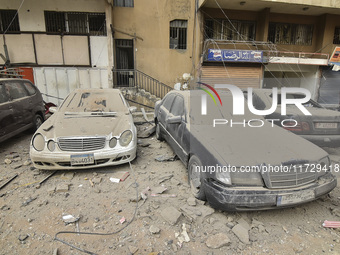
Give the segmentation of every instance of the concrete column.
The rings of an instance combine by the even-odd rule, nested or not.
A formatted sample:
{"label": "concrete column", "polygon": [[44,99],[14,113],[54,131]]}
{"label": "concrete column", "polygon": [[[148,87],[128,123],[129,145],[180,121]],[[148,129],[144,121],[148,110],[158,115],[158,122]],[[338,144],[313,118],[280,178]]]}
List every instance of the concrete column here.
{"label": "concrete column", "polygon": [[108,76],[108,84],[109,88],[113,88],[113,81],[112,70],[114,66],[114,58],[113,53],[114,55],[113,46],[113,40],[111,28],[111,25],[113,21],[113,15],[112,17],[113,9],[113,0],[104,0],[106,4],[105,10],[106,20],[107,39],[108,55],[108,64],[107,68]]}

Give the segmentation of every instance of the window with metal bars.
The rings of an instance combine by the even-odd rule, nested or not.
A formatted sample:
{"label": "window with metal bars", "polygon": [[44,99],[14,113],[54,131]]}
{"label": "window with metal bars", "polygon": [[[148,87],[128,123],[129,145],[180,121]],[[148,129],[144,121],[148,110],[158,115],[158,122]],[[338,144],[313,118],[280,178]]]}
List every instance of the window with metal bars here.
{"label": "window with metal bars", "polygon": [[20,32],[19,19],[17,14],[17,10],[0,10],[0,32],[4,33],[5,32]]}
{"label": "window with metal bars", "polygon": [[187,20],[174,20],[170,22],[170,49],[186,49],[187,47]]}
{"label": "window with metal bars", "polygon": [[121,7],[134,7],[134,0],[114,0],[114,6]]}
{"label": "window with metal bars", "polygon": [[83,34],[98,35],[106,35],[106,30],[105,13],[94,13],[72,12],[63,12],[49,11],[45,11],[45,16],[46,32],[55,33]]}
{"label": "window with metal bars", "polygon": [[333,42],[333,44],[340,44],[340,27],[335,27]]}
{"label": "window with metal bars", "polygon": [[313,25],[301,24],[279,23],[269,23],[268,37],[268,41],[277,44],[303,45],[312,45],[313,29]]}
{"label": "window with metal bars", "polygon": [[252,21],[235,20],[219,19],[205,19],[205,36],[207,39],[222,40],[248,41],[252,41],[255,40],[256,22]]}

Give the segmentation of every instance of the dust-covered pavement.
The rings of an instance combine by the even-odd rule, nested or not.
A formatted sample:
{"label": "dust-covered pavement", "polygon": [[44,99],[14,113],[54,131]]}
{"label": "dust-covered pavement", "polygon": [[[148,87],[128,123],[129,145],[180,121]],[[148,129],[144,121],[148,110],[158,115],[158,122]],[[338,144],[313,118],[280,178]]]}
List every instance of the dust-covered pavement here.
{"label": "dust-covered pavement", "polygon": [[[193,198],[190,194],[186,170],[180,160],[159,162],[154,159],[159,156],[172,156],[173,152],[165,142],[159,142],[153,137],[139,140],[137,159],[132,162],[131,167],[127,164],[121,166],[75,171],[59,171],[39,186],[39,182],[52,172],[35,170],[29,159],[29,142],[32,134],[23,134],[0,144],[0,187],[10,178],[18,174],[14,180],[0,190],[0,254],[86,254],[55,240],[55,234],[60,231],[75,231],[97,233],[114,233],[109,235],[93,235],[59,234],[58,238],[82,249],[98,254],[261,254],[340,254],[340,231],[321,227],[324,220],[340,221],[340,194],[338,186],[328,195],[316,201],[293,208],[279,210],[233,213],[216,211],[206,204]],[[340,149],[325,149],[332,154],[331,159],[340,163]],[[74,223],[66,224],[62,218],[68,214],[80,219]],[[118,183],[112,182],[109,178],[121,178],[126,171],[131,174],[123,181]],[[122,231],[115,233],[124,227]]]}

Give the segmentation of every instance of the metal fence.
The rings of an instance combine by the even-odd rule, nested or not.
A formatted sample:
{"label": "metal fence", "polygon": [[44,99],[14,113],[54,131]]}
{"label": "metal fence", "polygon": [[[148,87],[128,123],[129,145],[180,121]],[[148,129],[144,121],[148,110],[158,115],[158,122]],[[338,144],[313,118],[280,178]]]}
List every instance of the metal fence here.
{"label": "metal fence", "polygon": [[143,89],[148,92],[160,98],[164,97],[166,93],[173,89],[173,88],[163,83],[144,73],[138,70],[132,69],[120,69],[118,70],[113,70],[114,83],[114,87],[135,87],[139,89]]}

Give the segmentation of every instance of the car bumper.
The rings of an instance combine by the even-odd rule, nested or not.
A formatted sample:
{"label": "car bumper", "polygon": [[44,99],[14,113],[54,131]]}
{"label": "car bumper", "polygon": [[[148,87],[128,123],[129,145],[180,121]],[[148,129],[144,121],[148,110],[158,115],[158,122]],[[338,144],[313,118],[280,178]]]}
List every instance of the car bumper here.
{"label": "car bumper", "polygon": [[[328,193],[336,187],[337,183],[335,176],[329,173],[319,178],[318,181],[312,183],[304,186],[292,189],[271,189],[251,187],[227,187],[220,184],[213,180],[208,181],[207,179],[204,181],[206,198],[211,206],[217,209],[228,211],[248,211],[257,210],[278,209],[286,207],[290,207],[317,199],[321,196]],[[285,198],[285,202],[282,204],[283,198]],[[286,199],[292,197],[296,199]]]}
{"label": "car bumper", "polygon": [[[132,161],[136,156],[136,152],[137,148],[136,143],[123,149],[118,150],[112,149],[105,149],[98,151],[76,152],[39,152],[31,148],[30,153],[31,160],[33,164],[37,169],[54,170],[80,169],[84,169],[102,167],[123,164]],[[85,154],[94,154],[94,164],[75,165],[71,165],[71,155],[82,155]]]}
{"label": "car bumper", "polygon": [[301,135],[303,138],[319,146],[330,147],[340,147],[340,135]]}

